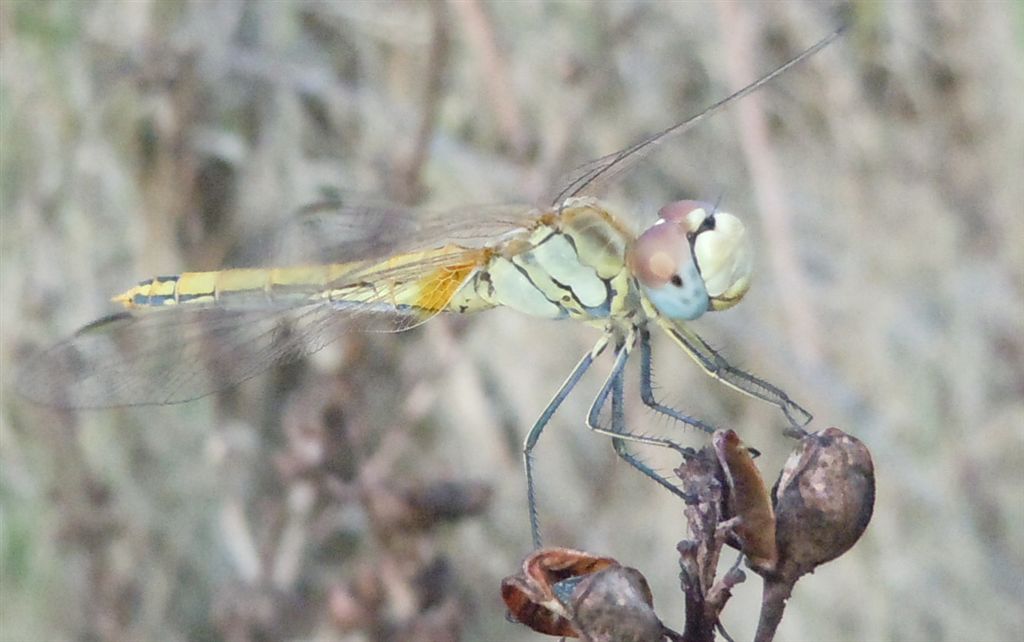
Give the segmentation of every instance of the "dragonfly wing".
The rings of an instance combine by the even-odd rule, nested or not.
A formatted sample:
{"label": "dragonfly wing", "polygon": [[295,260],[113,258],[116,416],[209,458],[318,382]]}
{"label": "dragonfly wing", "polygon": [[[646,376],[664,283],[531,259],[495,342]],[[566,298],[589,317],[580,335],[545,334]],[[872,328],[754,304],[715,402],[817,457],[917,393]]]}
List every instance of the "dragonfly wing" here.
{"label": "dragonfly wing", "polygon": [[[88,408],[181,402],[197,398],[243,381],[275,363],[298,357],[316,348],[308,339],[320,337],[329,311],[324,304],[295,309],[245,310],[217,307],[176,307],[151,311],[124,312],[96,321],[36,358],[20,372],[19,387],[23,394],[38,402],[59,407]],[[298,323],[305,329],[295,331]]]}
{"label": "dragonfly wing", "polygon": [[568,198],[585,195],[596,195],[617,178],[633,168],[652,153],[658,145],[679,136],[713,115],[730,103],[740,99],[762,87],[778,76],[825,47],[842,34],[846,26],[841,26],[789,61],[752,83],[716,102],[694,115],[621,150],[589,162],[575,169],[558,183],[562,186],[551,202],[557,208]]}
{"label": "dragonfly wing", "polygon": [[525,205],[475,206],[436,212],[393,205],[341,205],[337,203],[323,203],[305,208],[303,215],[286,225],[281,235],[281,241],[273,262],[281,265],[315,263],[375,261],[397,255],[439,247],[451,242],[466,247],[480,247],[509,232],[529,226],[537,214]]}
{"label": "dragonfly wing", "polygon": [[90,408],[185,402],[231,387],[258,374],[273,365],[307,356],[351,330],[398,331],[418,325],[443,310],[461,284],[470,277],[485,255],[482,251],[454,247],[423,256],[358,272],[357,279],[336,281],[306,297],[279,302],[243,300],[233,303],[228,299],[215,305],[179,304],[158,308],[127,311],[96,321],[32,360],[19,372],[18,388],[26,397],[47,405],[72,408]]}

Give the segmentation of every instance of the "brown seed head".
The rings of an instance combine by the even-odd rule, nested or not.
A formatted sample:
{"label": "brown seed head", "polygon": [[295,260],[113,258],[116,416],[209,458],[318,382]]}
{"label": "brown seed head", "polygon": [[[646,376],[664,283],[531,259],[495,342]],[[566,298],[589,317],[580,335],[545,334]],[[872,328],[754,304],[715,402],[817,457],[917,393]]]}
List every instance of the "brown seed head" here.
{"label": "brown seed head", "polygon": [[779,571],[792,581],[822,564],[836,558],[850,549],[863,533],[872,515],[875,492],[874,471],[870,453],[863,443],[837,428],[830,428],[806,436],[788,460],[773,491],[775,502],[777,540],[779,551]]}

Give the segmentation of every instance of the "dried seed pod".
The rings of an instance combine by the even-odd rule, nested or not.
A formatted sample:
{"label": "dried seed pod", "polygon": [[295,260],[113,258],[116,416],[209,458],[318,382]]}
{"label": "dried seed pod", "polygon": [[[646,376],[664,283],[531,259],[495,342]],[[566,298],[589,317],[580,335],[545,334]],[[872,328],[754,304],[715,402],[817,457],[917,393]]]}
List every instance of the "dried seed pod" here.
{"label": "dried seed pod", "polygon": [[573,624],[582,638],[591,642],[659,642],[664,639],[665,629],[654,610],[651,591],[643,575],[635,569],[616,565],[594,573],[579,577],[574,577],[558,583],[553,587],[556,596],[571,615]]}
{"label": "dried seed pod", "polygon": [[555,584],[569,579],[582,577],[619,564],[614,559],[565,548],[547,548],[534,551],[524,561],[519,574],[504,578],[501,587],[502,597],[508,607],[510,619],[524,624],[537,632],[568,637],[579,637],[571,622],[571,616],[562,602],[555,596]]}
{"label": "dried seed pod", "polygon": [[774,489],[777,538],[779,553],[779,572],[791,581],[848,551],[866,529],[872,515],[875,493],[874,471],[870,453],[863,443],[837,428],[828,429],[807,435],[789,458]]}

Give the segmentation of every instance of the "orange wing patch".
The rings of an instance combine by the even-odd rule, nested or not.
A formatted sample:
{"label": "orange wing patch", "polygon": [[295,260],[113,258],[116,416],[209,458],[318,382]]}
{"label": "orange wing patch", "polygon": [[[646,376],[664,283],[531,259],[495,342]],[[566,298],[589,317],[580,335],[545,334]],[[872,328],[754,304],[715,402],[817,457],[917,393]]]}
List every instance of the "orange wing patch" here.
{"label": "orange wing patch", "polygon": [[429,311],[436,312],[445,309],[456,293],[473,271],[482,263],[477,259],[453,265],[440,266],[430,275],[423,279],[419,295],[415,304],[418,307]]}

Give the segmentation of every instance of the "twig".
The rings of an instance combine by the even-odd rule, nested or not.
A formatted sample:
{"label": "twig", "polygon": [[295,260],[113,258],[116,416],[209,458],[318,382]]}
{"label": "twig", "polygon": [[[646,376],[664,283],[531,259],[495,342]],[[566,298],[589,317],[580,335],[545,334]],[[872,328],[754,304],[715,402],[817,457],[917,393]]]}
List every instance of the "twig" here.
{"label": "twig", "polygon": [[[764,231],[767,241],[767,253],[777,281],[777,292],[786,316],[792,345],[802,366],[813,370],[821,361],[820,332],[809,307],[808,287],[798,263],[798,254],[794,241],[794,226],[785,197],[778,163],[769,140],[768,128],[759,97],[754,94],[736,105],[742,150],[750,171],[757,206],[765,222]],[[725,46],[728,74],[733,86],[743,86],[754,74],[750,64],[757,59],[752,46],[752,26],[748,13],[734,2],[723,0],[717,3]]]}
{"label": "twig", "polygon": [[753,642],[771,642],[774,638],[775,634],[783,616],[786,603],[791,594],[794,583],[788,580],[769,578],[765,580],[762,598],[761,611],[757,628]]}
{"label": "twig", "polygon": [[452,8],[458,15],[463,25],[469,46],[475,51],[482,66],[482,79],[487,88],[486,95],[496,116],[499,129],[512,150],[516,159],[524,159],[529,145],[529,136],[523,123],[522,111],[518,97],[512,86],[508,71],[508,64],[500,49],[490,16],[478,0],[460,0],[451,3]]}
{"label": "twig", "polygon": [[430,52],[426,68],[426,78],[420,122],[411,148],[406,158],[399,162],[392,190],[399,203],[413,204],[420,200],[422,194],[421,171],[426,161],[437,120],[437,115],[442,96],[443,80],[448,58],[449,38],[445,6],[439,1],[430,2],[432,21],[432,35]]}

